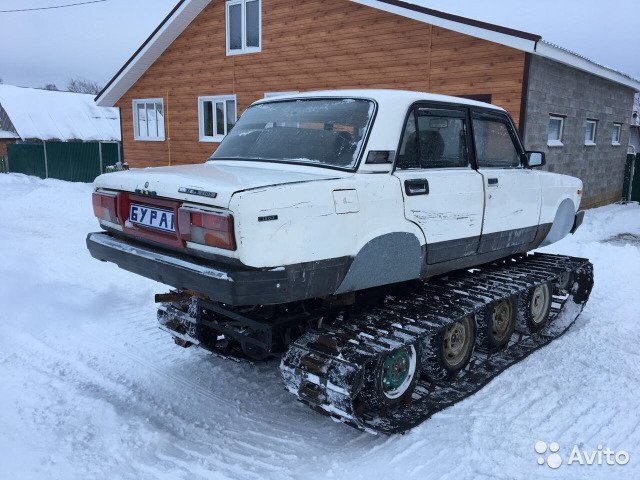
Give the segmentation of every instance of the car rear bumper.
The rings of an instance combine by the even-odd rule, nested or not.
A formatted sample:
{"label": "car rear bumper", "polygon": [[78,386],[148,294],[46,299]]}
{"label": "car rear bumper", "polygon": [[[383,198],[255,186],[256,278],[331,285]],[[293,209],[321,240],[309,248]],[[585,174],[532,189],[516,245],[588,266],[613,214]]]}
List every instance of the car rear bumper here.
{"label": "car rear bumper", "polygon": [[584,219],[585,211],[581,210],[577,212],[575,217],[573,226],[571,230],[571,232],[573,235],[582,224]]}
{"label": "car rear bumper", "polygon": [[346,257],[268,269],[253,269],[210,262],[179,254],[165,251],[133,240],[125,239],[103,232],[88,234],[86,242],[91,255],[98,260],[111,262],[128,271],[182,290],[190,290],[204,294],[212,300],[235,306],[250,305],[277,304],[330,295],[334,293],[344,278],[353,259]]}

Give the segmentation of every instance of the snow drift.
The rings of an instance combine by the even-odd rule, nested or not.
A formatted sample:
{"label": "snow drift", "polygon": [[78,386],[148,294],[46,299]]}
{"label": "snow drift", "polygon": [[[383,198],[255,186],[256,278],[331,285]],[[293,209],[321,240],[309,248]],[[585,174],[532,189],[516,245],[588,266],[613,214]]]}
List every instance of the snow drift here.
{"label": "snow drift", "polygon": [[[596,284],[587,308],[569,333],[498,377],[479,393],[441,413],[404,436],[372,436],[330,421],[298,403],[282,387],[277,362],[251,365],[222,360],[197,350],[182,350],[157,328],[152,294],[167,288],[92,259],[84,247],[86,233],[99,229],[91,211],[91,186],[15,175],[0,175],[0,220],[0,306],[2,330],[0,346],[0,478],[14,479],[152,479],[348,479],[400,478],[503,479],[557,478],[570,479],[640,478],[639,350],[640,268],[640,205],[615,205],[589,211],[579,232],[544,251],[591,258],[595,266]],[[534,445],[539,441],[557,442],[565,459],[575,444],[590,451],[601,445],[630,452],[630,462],[624,466],[561,466],[557,472],[538,464]]]}

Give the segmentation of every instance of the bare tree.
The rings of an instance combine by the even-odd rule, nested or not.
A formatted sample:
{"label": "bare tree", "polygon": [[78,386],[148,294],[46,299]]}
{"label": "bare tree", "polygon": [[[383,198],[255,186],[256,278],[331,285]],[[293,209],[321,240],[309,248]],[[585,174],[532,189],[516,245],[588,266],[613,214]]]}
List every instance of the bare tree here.
{"label": "bare tree", "polygon": [[41,89],[52,91],[57,91],[59,90],[57,86],[55,84],[51,83],[47,84]]}
{"label": "bare tree", "polygon": [[640,112],[640,94],[636,94],[634,98],[634,102],[633,111],[636,112]]}
{"label": "bare tree", "polygon": [[103,89],[98,83],[78,76],[70,79],[66,87],[68,91],[76,93],[97,94]]}

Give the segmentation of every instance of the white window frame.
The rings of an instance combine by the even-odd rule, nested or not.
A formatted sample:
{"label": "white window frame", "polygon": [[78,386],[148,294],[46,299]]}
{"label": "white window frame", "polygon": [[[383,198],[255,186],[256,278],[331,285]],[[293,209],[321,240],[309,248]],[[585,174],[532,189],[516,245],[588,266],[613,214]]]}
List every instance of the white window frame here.
{"label": "white window frame", "polygon": [[[253,0],[227,0],[225,8],[226,40],[226,52],[227,56],[255,53],[261,52],[262,46],[262,0],[254,0],[258,2],[258,35],[259,47],[248,47],[246,44],[246,3]],[[230,49],[230,17],[229,12],[232,5],[241,5],[241,24],[242,32],[241,37],[242,47],[239,49]]]}
{"label": "white window frame", "polygon": [[284,96],[287,96],[296,94],[301,93],[298,91],[281,91],[277,92],[265,92],[264,94],[264,98],[267,99]]}
{"label": "white window frame", "polygon": [[[227,128],[227,117],[228,113],[226,107],[227,101],[234,100],[234,116],[237,123],[237,99],[235,94],[231,95],[225,95],[203,96],[198,97],[198,113],[199,135],[199,142],[221,142],[228,133]],[[212,112],[213,114],[213,120],[214,136],[205,136],[204,113],[204,102],[212,102],[213,106]],[[217,110],[214,105],[218,102],[224,103],[224,117],[223,122],[225,131],[224,135],[219,135],[217,132]]]}
{"label": "white window frame", "polygon": [[598,125],[598,121],[593,119],[587,119],[585,123],[585,127],[588,125],[593,125],[592,131],[593,133],[592,139],[590,140],[585,139],[585,146],[596,146],[596,142]]}
{"label": "white window frame", "polygon": [[[548,129],[552,120],[558,120],[561,122],[560,126],[559,139],[555,140],[549,140],[549,138],[547,143],[549,147],[560,147],[564,146],[563,142],[565,117],[558,115],[551,114],[549,117]],[[548,137],[549,130],[547,130],[547,135]]]}
{"label": "white window frame", "polygon": [[[134,99],[132,102],[133,116],[134,126],[133,124],[134,136],[134,140],[139,141],[154,141],[161,142],[165,141],[165,123],[166,113],[164,105],[164,98],[148,98],[146,99]],[[160,131],[158,132],[158,136],[141,135],[139,128],[138,109],[138,105],[143,104],[147,104],[149,103],[153,103],[157,119],[157,104],[161,104],[163,115],[163,121],[161,124],[157,124]]]}
{"label": "white window frame", "polygon": [[[623,125],[619,123],[615,123],[613,124],[612,137],[612,146],[619,146],[621,145],[620,140],[621,142],[622,132],[622,127]],[[614,133],[617,129],[618,134],[617,135],[618,139],[616,142],[614,139]]]}

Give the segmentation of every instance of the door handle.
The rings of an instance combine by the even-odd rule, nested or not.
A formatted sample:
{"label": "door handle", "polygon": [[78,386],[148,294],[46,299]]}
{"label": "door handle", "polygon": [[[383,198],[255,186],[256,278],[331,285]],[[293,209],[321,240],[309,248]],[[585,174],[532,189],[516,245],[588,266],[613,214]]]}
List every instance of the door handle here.
{"label": "door handle", "polygon": [[429,185],[428,180],[424,179],[412,179],[410,180],[405,180],[405,191],[407,196],[428,195],[429,193]]}
{"label": "door handle", "polygon": [[498,178],[489,178],[488,180],[488,184],[491,185],[498,185],[499,181]]}

